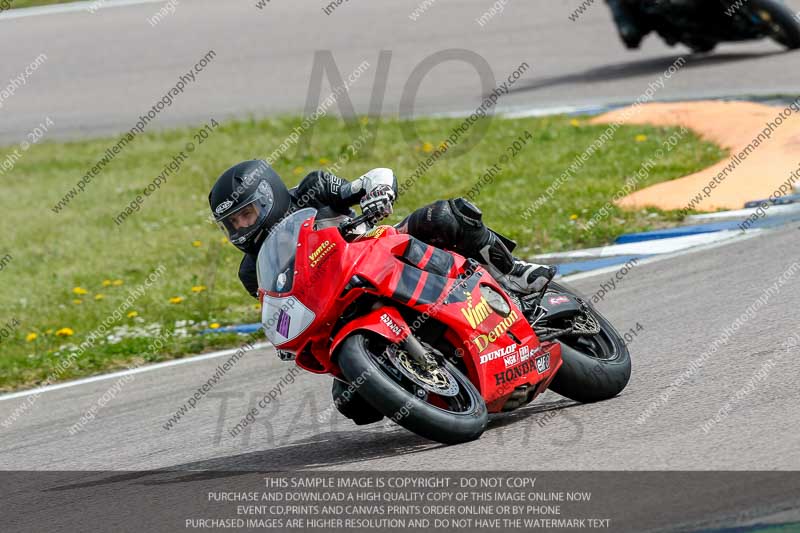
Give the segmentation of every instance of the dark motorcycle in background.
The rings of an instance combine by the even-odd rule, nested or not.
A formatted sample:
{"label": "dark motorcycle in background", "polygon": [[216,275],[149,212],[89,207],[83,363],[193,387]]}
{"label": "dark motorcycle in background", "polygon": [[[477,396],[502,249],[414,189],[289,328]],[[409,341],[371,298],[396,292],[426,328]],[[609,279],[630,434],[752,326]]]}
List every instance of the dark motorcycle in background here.
{"label": "dark motorcycle in background", "polygon": [[711,52],[719,42],[741,41],[771,38],[789,49],[800,48],[800,15],[793,13],[789,7],[779,0],[657,0],[628,2],[628,10],[641,28],[656,32],[670,47],[680,42],[696,53]]}

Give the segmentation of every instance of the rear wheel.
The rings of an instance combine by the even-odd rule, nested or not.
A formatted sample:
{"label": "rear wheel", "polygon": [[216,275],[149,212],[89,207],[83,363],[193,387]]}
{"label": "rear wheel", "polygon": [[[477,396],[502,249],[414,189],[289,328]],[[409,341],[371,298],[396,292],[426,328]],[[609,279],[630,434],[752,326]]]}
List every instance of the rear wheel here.
{"label": "rear wheel", "polygon": [[800,21],[797,20],[793,11],[786,5],[775,0],[751,0],[751,8],[755,14],[771,26],[772,31],[770,36],[780,44],[790,49],[795,49],[800,48]]}
{"label": "rear wheel", "polygon": [[418,378],[413,363],[401,347],[389,343],[380,337],[355,333],[344,340],[338,355],[338,365],[347,379],[358,387],[358,393],[374,408],[403,427],[423,437],[446,444],[454,444],[477,439],[485,429],[488,419],[485,402],[473,384],[453,365],[446,361],[435,372],[422,374],[422,379]]}
{"label": "rear wheel", "polygon": [[[584,403],[596,402],[616,397],[626,386],[631,376],[631,361],[629,352],[624,342],[610,322],[590,306],[591,317],[595,320],[597,333],[590,335],[569,335],[558,339],[562,349],[562,365],[549,387],[553,391],[570,399]],[[563,293],[579,297],[575,292],[560,284],[551,281],[549,289],[557,293]]]}

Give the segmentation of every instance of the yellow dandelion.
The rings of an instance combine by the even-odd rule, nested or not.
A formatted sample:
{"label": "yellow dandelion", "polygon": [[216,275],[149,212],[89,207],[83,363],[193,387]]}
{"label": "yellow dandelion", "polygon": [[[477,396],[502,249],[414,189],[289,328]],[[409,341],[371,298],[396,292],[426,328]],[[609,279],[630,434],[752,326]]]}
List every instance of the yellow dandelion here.
{"label": "yellow dandelion", "polygon": [[361,125],[367,125],[369,122],[369,118],[366,116],[364,116],[360,118],[359,121]]}
{"label": "yellow dandelion", "polygon": [[574,221],[574,220],[578,219],[578,215],[577,214],[573,214],[569,217],[571,218],[569,219]]}
{"label": "yellow dandelion", "polygon": [[220,328],[220,324],[215,322],[209,325],[210,330],[211,329],[216,329]]}
{"label": "yellow dandelion", "polygon": [[643,142],[647,140],[649,138],[645,135],[643,134],[639,134],[635,136],[635,142]]}
{"label": "yellow dandelion", "polygon": [[204,291],[206,290],[206,286],[200,285],[196,286],[191,287],[191,291],[195,293],[199,293]]}
{"label": "yellow dandelion", "polygon": [[136,311],[132,311],[127,314],[128,319],[129,318],[134,318],[138,316],[140,314]]}
{"label": "yellow dandelion", "polygon": [[73,335],[74,334],[74,330],[70,328],[66,327],[65,327],[56,331],[55,335],[62,337],[68,337]]}
{"label": "yellow dandelion", "polygon": [[197,248],[202,246],[202,241],[198,240],[196,240],[192,242],[192,246]]}
{"label": "yellow dandelion", "polygon": [[35,341],[38,337],[38,334],[33,332],[27,334],[26,339],[27,342],[31,342]]}
{"label": "yellow dandelion", "polygon": [[423,144],[422,147],[423,152],[428,153],[432,152],[434,148],[433,144],[427,142]]}
{"label": "yellow dandelion", "polygon": [[295,175],[299,175],[303,173],[305,169],[301,166],[299,166],[294,168],[293,172]]}
{"label": "yellow dandelion", "polygon": [[102,294],[96,294],[94,297],[95,300],[98,301],[104,299],[105,296]]}
{"label": "yellow dandelion", "polygon": [[72,300],[72,302],[73,304],[78,305],[82,304],[82,300],[80,299],[76,299]]}
{"label": "yellow dandelion", "polygon": [[443,141],[439,144],[438,149],[441,151],[446,151],[448,148],[447,143]]}
{"label": "yellow dandelion", "polygon": [[124,281],[120,279],[117,279],[112,282],[113,287],[114,286],[120,286],[124,284]]}
{"label": "yellow dandelion", "polygon": [[319,159],[319,164],[324,165],[328,165],[330,162],[331,161],[326,158],[323,158]]}
{"label": "yellow dandelion", "polygon": [[88,291],[85,289],[81,287],[76,287],[74,288],[73,288],[72,292],[77,295],[83,295],[88,294]]}
{"label": "yellow dandelion", "polygon": [[169,302],[172,304],[180,304],[182,301],[183,303],[184,298],[180,296],[176,296],[171,298],[170,297]]}
{"label": "yellow dandelion", "polygon": [[578,119],[574,119],[574,118],[570,120],[570,125],[574,126],[575,127],[579,127],[581,123],[580,122]]}
{"label": "yellow dandelion", "polygon": [[229,243],[228,239],[224,237],[223,237],[221,238],[220,239],[220,243],[224,245]]}
{"label": "yellow dandelion", "polygon": [[112,282],[111,280],[107,279],[105,280],[103,280],[102,285],[103,287],[107,287],[111,286]]}

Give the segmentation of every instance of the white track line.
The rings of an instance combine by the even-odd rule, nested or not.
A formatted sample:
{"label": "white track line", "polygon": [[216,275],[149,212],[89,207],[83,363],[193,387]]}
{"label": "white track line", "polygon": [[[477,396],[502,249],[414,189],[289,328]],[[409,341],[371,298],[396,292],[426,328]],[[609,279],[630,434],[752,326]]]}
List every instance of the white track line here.
{"label": "white track line", "polygon": [[590,248],[566,252],[559,252],[537,255],[536,259],[546,262],[550,260],[558,260],[564,258],[577,260],[582,259],[600,259],[623,255],[649,255],[670,253],[699,246],[709,243],[723,241],[736,237],[743,232],[736,230],[725,230],[721,231],[676,236],[667,238],[653,239],[620,244],[614,244],[596,248]]}
{"label": "white track line", "polygon": [[96,7],[96,11],[102,9],[150,3],[162,3],[166,0],[109,0],[102,3],[92,0],[67,3],[14,9],[13,8],[0,13],[0,21],[7,19],[14,19],[55,14],[67,13],[84,11],[89,14],[95,14],[89,11],[89,7]]}
{"label": "white track line", "polygon": [[[725,240],[703,244],[669,253],[665,253],[644,258],[637,263],[637,267],[642,265],[649,264],[705,250],[707,250],[732,244],[755,237],[767,230],[757,229],[743,233],[739,236],[735,236]],[[555,280],[569,282],[597,276],[618,271],[623,264],[617,264],[598,269],[566,275]]]}
{"label": "white track line", "polygon": [[[0,401],[8,400],[40,394],[56,390],[78,386],[111,379],[123,376],[130,375],[186,364],[232,355],[242,348],[238,347],[220,351],[148,365],[126,370],[60,383],[28,390],[11,393],[0,396]],[[265,348],[271,346],[269,342],[254,344],[250,351]]]}
{"label": "white track line", "polygon": [[[736,220],[740,219],[743,221],[756,213],[759,208],[747,208],[742,209],[692,215],[687,217],[688,222],[702,222],[700,223],[730,220]],[[771,206],[768,210],[763,210],[761,216],[768,218],[772,218],[789,214],[793,214],[800,211],[800,204],[794,203],[795,204],[775,205]]]}

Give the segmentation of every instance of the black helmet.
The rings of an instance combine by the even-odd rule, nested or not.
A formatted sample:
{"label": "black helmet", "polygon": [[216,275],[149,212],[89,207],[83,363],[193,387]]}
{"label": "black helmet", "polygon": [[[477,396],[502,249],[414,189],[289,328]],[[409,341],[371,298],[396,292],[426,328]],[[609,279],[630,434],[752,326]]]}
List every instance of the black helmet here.
{"label": "black helmet", "polygon": [[251,160],[237,164],[223,173],[212,188],[209,197],[209,203],[215,220],[232,243],[245,253],[257,254],[271,227],[283,218],[290,208],[291,199],[288,189],[279,176],[269,164],[262,160]]}

